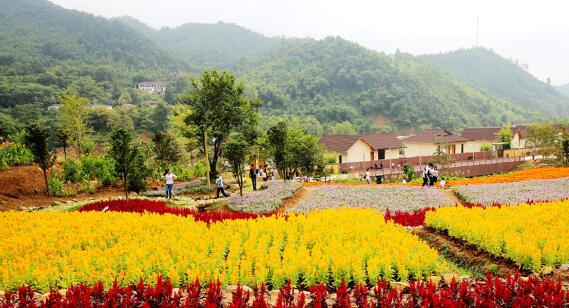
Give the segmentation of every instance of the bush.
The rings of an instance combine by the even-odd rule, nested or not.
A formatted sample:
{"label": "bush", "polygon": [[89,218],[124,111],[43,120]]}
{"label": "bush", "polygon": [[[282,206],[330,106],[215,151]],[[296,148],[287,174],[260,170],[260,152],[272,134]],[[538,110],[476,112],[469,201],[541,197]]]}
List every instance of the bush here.
{"label": "bush", "polygon": [[116,180],[113,174],[114,167],[112,160],[105,157],[93,155],[87,155],[80,159],[81,170],[81,174],[84,179],[91,180],[98,180],[99,185],[105,186],[109,186],[113,184]]}
{"label": "bush", "polygon": [[82,178],[81,170],[81,166],[79,162],[75,160],[71,159],[67,159],[63,165],[63,177],[65,182],[75,183],[79,182]]}
{"label": "bush", "polygon": [[21,143],[16,143],[6,142],[0,145],[0,170],[4,170],[10,166],[27,165],[31,165],[34,158],[32,152]]}
{"label": "bush", "polygon": [[416,174],[413,166],[409,164],[404,164],[403,167],[403,172],[405,175],[408,182],[410,182],[414,179]]}
{"label": "bush", "polygon": [[133,167],[131,171],[128,175],[128,183],[127,181],[129,191],[133,191],[139,193],[146,190],[147,186],[146,183],[146,179],[150,176],[149,171],[145,163],[145,156],[141,153],[140,148],[137,148],[137,153],[134,158]]}
{"label": "bush", "polygon": [[52,171],[49,178],[48,183],[50,190],[53,196],[57,197],[61,197],[64,195],[63,190],[63,184],[59,178],[59,175],[53,169]]}
{"label": "bush", "polygon": [[85,140],[84,139],[81,143],[81,146],[82,154],[89,154],[94,152],[96,146],[95,142],[89,139]]}

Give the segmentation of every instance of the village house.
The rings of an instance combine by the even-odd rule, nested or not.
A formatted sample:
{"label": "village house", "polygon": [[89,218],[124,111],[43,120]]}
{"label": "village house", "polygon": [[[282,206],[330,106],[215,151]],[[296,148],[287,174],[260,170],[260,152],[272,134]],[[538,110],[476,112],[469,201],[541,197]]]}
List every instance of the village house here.
{"label": "village house", "polygon": [[526,146],[526,132],[527,126],[525,125],[515,125],[512,127],[513,137],[511,144],[511,148],[514,149],[524,149]]}
{"label": "village house", "polygon": [[159,95],[164,95],[166,90],[166,86],[167,84],[166,82],[158,81],[147,81],[143,82],[139,82],[137,85],[137,88],[146,92]]}
{"label": "village house", "polygon": [[404,137],[401,140],[405,148],[405,157],[432,156],[437,150],[439,145],[443,151],[449,154],[456,154],[465,153],[469,151],[465,146],[467,142],[472,141],[469,139],[464,137],[443,129],[429,129],[419,132],[415,135]]}
{"label": "village house", "polygon": [[385,133],[383,134],[359,135],[333,135],[325,136],[320,139],[320,143],[324,145],[326,153],[333,153],[338,155],[337,163],[347,163],[399,158],[403,145],[393,134]]}
{"label": "village house", "polygon": [[482,152],[483,146],[489,144],[492,146],[491,150],[495,150],[496,148],[497,137],[501,129],[502,128],[496,127],[490,127],[486,128],[465,128],[462,133],[463,137],[470,139],[470,141],[466,142],[466,152]]}

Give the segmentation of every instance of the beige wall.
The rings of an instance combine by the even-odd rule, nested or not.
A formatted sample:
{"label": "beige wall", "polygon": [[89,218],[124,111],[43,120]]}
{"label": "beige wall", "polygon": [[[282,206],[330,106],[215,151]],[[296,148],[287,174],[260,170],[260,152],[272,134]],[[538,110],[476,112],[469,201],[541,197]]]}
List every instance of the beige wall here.
{"label": "beige wall", "polygon": [[406,142],[404,140],[403,143],[405,147],[405,157],[428,156],[434,155],[432,154],[436,152],[436,145],[431,143]]}
{"label": "beige wall", "polygon": [[[399,153],[400,149],[385,149],[385,159],[395,159],[400,158],[400,154]],[[377,152],[376,154],[376,159],[377,157]]]}
{"label": "beige wall", "polygon": [[494,142],[492,141],[488,141],[476,140],[474,141],[469,141],[465,143],[465,152],[481,152],[481,148],[483,144],[491,144]]}
{"label": "beige wall", "polygon": [[372,148],[365,142],[360,139],[355,143],[352,146],[347,152],[347,155],[343,156],[342,163],[356,162],[369,161],[371,157],[370,158],[370,154],[374,149]]}
{"label": "beige wall", "polygon": [[[435,153],[437,149],[437,145],[432,143],[428,143],[408,142],[403,141],[405,147],[405,157],[429,156],[431,156]],[[459,154],[463,153],[461,145],[462,143],[452,143],[448,145],[455,145],[455,154]],[[467,143],[464,143],[464,152],[469,152],[470,150]]]}
{"label": "beige wall", "polygon": [[512,148],[516,149],[520,149],[525,148],[526,144],[526,142],[525,138],[519,138],[521,137],[517,134],[514,134],[511,145]]}

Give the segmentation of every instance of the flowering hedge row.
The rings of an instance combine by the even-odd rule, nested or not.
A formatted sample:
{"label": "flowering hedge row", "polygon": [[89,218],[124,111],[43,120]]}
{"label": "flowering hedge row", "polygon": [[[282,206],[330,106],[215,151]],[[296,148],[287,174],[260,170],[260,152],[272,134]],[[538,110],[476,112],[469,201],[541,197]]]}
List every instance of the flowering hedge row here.
{"label": "flowering hedge row", "polygon": [[381,277],[403,281],[428,276],[441,271],[443,266],[439,261],[437,252],[401,227],[391,222],[384,222],[381,212],[371,209],[338,209],[314,212],[304,215],[275,216],[244,220],[229,220],[208,224],[173,215],[87,212],[47,213],[5,212],[0,214],[2,225],[0,231],[0,289],[13,289],[25,282],[40,290],[71,285],[81,282],[93,283],[101,279],[107,285],[116,279],[121,286],[136,283],[140,277],[146,280],[159,274],[169,278],[177,285],[186,284],[188,277],[201,277],[207,280],[220,279],[223,284],[235,284],[239,281],[250,286],[266,280],[278,289],[289,278],[295,283],[310,284],[333,281],[337,286],[344,276],[349,283],[374,281]]}
{"label": "flowering hedge row", "polygon": [[292,197],[294,193],[301,188],[300,183],[292,181],[271,181],[263,183],[261,190],[248,193],[242,197],[237,195],[231,196],[228,200],[228,206],[231,210],[254,213],[267,213],[272,212],[279,208],[284,199]]}
{"label": "flowering hedge row", "polygon": [[307,212],[312,210],[343,207],[356,208],[365,208],[369,207],[385,211],[388,209],[392,212],[399,211],[414,211],[426,208],[450,205],[454,204],[443,192],[438,189],[429,189],[421,187],[409,186],[356,186],[334,185],[326,185],[313,188],[308,197],[289,211],[296,212]]}
{"label": "flowering hedge row", "polygon": [[525,269],[537,272],[544,266],[558,266],[569,262],[569,209],[569,201],[558,201],[546,203],[522,204],[517,206],[489,207],[450,207],[440,208],[433,212],[428,212],[426,218],[426,226],[448,231],[448,235],[461,239],[478,246],[496,256],[509,258]]}
{"label": "flowering hedge row", "polygon": [[272,214],[241,213],[237,212],[211,211],[201,212],[193,209],[185,208],[168,207],[164,201],[159,201],[143,199],[129,199],[128,201],[124,200],[113,200],[96,202],[84,205],[79,211],[82,212],[97,211],[126,212],[142,213],[146,212],[150,213],[167,214],[179,215],[184,217],[191,216],[197,221],[210,222],[214,222],[226,220],[241,219],[253,219],[262,216],[267,216]]}
{"label": "flowering hedge row", "polygon": [[[336,291],[334,300],[330,300],[330,294],[325,285],[312,285],[307,292],[295,292],[290,281],[278,291],[274,307],[283,308],[323,308],[331,305],[336,308],[350,308],[354,305],[359,308],[384,307],[539,307],[566,307],[569,303],[569,291],[563,290],[561,282],[548,279],[540,280],[534,276],[525,281],[517,275],[503,281],[488,274],[484,281],[471,283],[465,280],[457,281],[453,279],[448,285],[437,286],[431,282],[411,282],[408,289],[402,290],[392,289],[385,280],[379,280],[371,289],[360,283],[350,290],[343,281]],[[221,289],[221,284],[210,282],[206,290],[202,289],[198,280],[188,285],[184,291],[174,288],[170,280],[163,281],[159,276],[155,286],[145,284],[141,281],[135,286],[120,288],[116,282],[111,289],[105,290],[102,282],[98,282],[91,287],[84,284],[69,287],[64,297],[61,293],[52,290],[44,297],[38,301],[32,288],[28,286],[20,287],[17,294],[6,293],[5,298],[0,300],[0,307],[82,307],[178,307],[197,308],[202,307],[213,308],[222,307],[224,303],[224,295]],[[263,283],[251,291],[246,291],[240,285],[232,292],[229,308],[270,308],[271,297],[267,293]],[[225,306],[229,299],[226,294]]]}
{"label": "flowering hedge row", "polygon": [[453,186],[475,184],[484,184],[507,183],[532,180],[549,179],[555,179],[569,177],[569,168],[564,168],[549,167],[545,168],[535,168],[511,172],[510,173],[487,176],[460,179],[447,182],[447,186]]}
{"label": "flowering hedge row", "polygon": [[457,186],[452,189],[468,203],[488,205],[495,203],[513,205],[530,200],[538,201],[559,200],[569,198],[569,178],[559,178],[561,179],[541,180],[534,180],[511,183],[495,184],[469,185]]}

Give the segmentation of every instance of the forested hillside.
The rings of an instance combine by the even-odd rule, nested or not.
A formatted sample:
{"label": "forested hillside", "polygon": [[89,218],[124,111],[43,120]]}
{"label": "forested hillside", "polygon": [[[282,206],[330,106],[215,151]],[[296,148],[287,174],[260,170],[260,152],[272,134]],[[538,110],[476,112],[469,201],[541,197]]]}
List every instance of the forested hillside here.
{"label": "forested hillside", "polygon": [[495,126],[509,121],[513,122],[532,117],[532,112],[520,108],[505,100],[491,97],[461,82],[451,75],[443,73],[432,65],[410,55],[400,54],[389,56],[369,50],[340,38],[329,38],[322,40],[294,40],[243,68],[240,73],[255,84],[264,103],[262,108],[266,114],[314,115],[321,123],[330,125],[345,121],[352,123],[358,131],[364,132],[376,129],[386,130],[397,129],[410,130],[428,127],[443,127],[451,129],[472,126]]}
{"label": "forested hillside", "polygon": [[148,38],[120,22],[83,13],[64,9],[45,0],[0,0],[0,90],[0,108],[19,106],[23,104],[36,103],[47,105],[55,102],[62,90],[71,87],[79,94],[95,102],[108,103],[117,100],[124,88],[131,87],[135,80],[159,78],[172,75],[174,71],[187,68],[182,61],[177,61]]}
{"label": "forested hillside", "polygon": [[219,22],[215,24],[190,23],[174,28],[163,28],[158,31],[135,19],[125,16],[118,19],[149,37],[159,45],[177,55],[200,70],[210,68],[235,69],[247,58],[258,56],[272,49],[284,40],[279,38],[270,38],[235,24]]}
{"label": "forested hillside", "polygon": [[555,88],[561,93],[567,96],[569,96],[569,84],[567,84],[560,86],[556,86]]}
{"label": "forested hillside", "polygon": [[542,82],[515,63],[496,54],[492,51],[484,48],[463,49],[442,54],[424,56],[425,59],[454,74],[473,85],[481,88],[489,93],[508,99],[521,106],[538,111],[547,116],[558,115],[569,115],[569,97],[561,94],[553,87]]}

